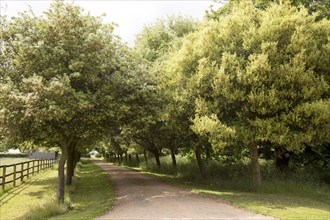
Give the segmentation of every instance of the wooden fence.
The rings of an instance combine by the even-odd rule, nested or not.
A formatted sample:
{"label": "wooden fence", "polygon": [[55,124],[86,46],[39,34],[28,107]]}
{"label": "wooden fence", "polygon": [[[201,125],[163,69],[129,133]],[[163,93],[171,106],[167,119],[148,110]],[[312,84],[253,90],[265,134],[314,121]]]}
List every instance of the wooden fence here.
{"label": "wooden fence", "polygon": [[0,166],[0,171],[2,171],[2,173],[0,176],[0,181],[2,188],[3,192],[5,189],[6,184],[8,184],[12,183],[14,187],[15,187],[18,180],[23,181],[24,177],[28,177],[40,172],[41,171],[45,169],[53,167],[58,161],[57,159],[52,159],[48,160],[34,160],[18,163],[17,164],[5,165]]}

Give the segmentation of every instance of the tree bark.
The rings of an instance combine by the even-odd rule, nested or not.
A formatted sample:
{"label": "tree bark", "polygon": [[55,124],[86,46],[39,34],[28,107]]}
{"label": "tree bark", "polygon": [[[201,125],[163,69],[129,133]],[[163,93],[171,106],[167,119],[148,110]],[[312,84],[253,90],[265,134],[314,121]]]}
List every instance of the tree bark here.
{"label": "tree bark", "polygon": [[57,199],[58,203],[64,203],[64,199],[65,185],[65,176],[64,171],[65,163],[67,158],[67,154],[68,148],[67,150],[67,145],[64,145],[60,148],[62,148],[62,153],[59,161],[58,168],[58,184],[57,195]]}
{"label": "tree bark", "polygon": [[144,157],[146,165],[148,166],[148,161],[146,153],[146,150],[144,150]]}
{"label": "tree bark", "polygon": [[138,164],[140,163],[139,156],[136,152],[136,160]]}
{"label": "tree bark", "polygon": [[74,146],[70,146],[68,147],[67,158],[66,175],[66,185],[71,185],[72,183],[72,178],[74,174],[74,153],[75,149],[74,149],[75,147]]}
{"label": "tree bark", "polygon": [[74,154],[74,164],[73,175],[74,173],[74,169],[75,169],[78,162],[80,161],[81,155],[77,149],[75,149]]}
{"label": "tree bark", "polygon": [[158,157],[160,157],[158,152],[155,152],[154,154],[153,152],[156,162],[158,168],[161,169],[161,167],[160,158]]}
{"label": "tree bark", "polygon": [[207,146],[206,149],[206,159],[208,162],[211,158],[210,146]]}
{"label": "tree bark", "polygon": [[170,149],[171,153],[172,164],[174,168],[177,166],[176,158],[175,153],[173,148]]}
{"label": "tree bark", "polygon": [[207,176],[206,173],[205,169],[204,164],[201,157],[201,150],[200,146],[197,146],[195,149],[195,153],[196,159],[202,178],[206,179]]}
{"label": "tree bark", "polygon": [[289,166],[289,160],[290,162],[289,153],[288,155],[287,151],[280,147],[276,147],[275,149],[276,157],[276,167],[282,172],[286,170],[288,170]]}
{"label": "tree bark", "polygon": [[128,154],[128,158],[130,163],[132,162],[132,159],[131,154]]}
{"label": "tree bark", "polygon": [[259,161],[258,147],[257,143],[255,143],[253,142],[249,144],[251,156],[251,160],[252,174],[252,180],[254,185],[258,187],[261,185],[261,174],[260,170]]}

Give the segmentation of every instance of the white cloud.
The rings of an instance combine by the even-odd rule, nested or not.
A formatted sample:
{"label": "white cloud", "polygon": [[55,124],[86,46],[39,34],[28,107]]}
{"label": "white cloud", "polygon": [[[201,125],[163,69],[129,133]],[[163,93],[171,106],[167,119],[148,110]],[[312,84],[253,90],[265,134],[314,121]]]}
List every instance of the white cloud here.
{"label": "white cloud", "polygon": [[[100,15],[105,12],[107,15],[104,20],[106,22],[115,22],[120,26],[115,29],[115,33],[122,37],[122,40],[132,46],[134,42],[135,35],[139,33],[145,24],[149,24],[153,22],[158,18],[174,14],[181,14],[190,16],[194,18],[200,19],[204,16],[205,12],[213,2],[212,0],[178,1],[171,0],[165,1],[121,1],[117,0],[107,1],[95,1],[87,0],[83,1],[75,1],[75,2],[93,15]],[[28,10],[28,5],[30,5],[36,15],[41,15],[43,11],[47,10],[52,1],[26,1],[0,0],[1,6],[8,5],[6,10],[2,10],[2,14],[4,13],[10,16],[15,16],[20,11]]]}

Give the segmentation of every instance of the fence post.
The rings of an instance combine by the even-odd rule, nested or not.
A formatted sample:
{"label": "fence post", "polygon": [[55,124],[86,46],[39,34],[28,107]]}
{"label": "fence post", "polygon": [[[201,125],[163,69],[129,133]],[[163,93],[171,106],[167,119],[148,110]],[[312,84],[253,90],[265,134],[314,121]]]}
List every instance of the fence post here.
{"label": "fence post", "polygon": [[24,175],[24,163],[21,163],[21,183],[23,181]]}
{"label": "fence post", "polygon": [[4,192],[5,188],[5,184],[6,170],[6,165],[3,166],[2,179],[2,189]]}
{"label": "fence post", "polygon": [[33,160],[32,165],[32,175],[34,175],[35,171],[35,160]]}
{"label": "fence post", "polygon": [[40,163],[38,159],[37,161],[37,173],[39,173],[40,169]]}
{"label": "fence post", "polygon": [[27,162],[27,178],[29,178],[29,174],[30,166],[30,162]]}
{"label": "fence post", "polygon": [[15,188],[16,184],[16,164],[14,164],[13,178],[13,185]]}

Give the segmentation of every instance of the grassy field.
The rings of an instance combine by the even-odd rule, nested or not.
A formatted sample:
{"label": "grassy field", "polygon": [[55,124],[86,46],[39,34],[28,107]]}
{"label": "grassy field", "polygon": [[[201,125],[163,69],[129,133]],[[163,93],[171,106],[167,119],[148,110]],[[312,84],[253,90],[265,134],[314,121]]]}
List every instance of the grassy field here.
{"label": "grassy field", "polygon": [[[228,171],[219,165],[210,165],[209,174],[210,178],[207,180],[203,180],[199,177],[198,171],[195,164],[191,163],[185,158],[178,158],[178,165],[175,170],[171,164],[170,157],[161,157],[162,169],[158,170],[153,161],[149,159],[149,165],[147,166],[142,162],[139,167],[133,168],[158,178],[171,184],[175,184],[189,189],[195,192],[212,197],[233,205],[239,207],[258,213],[282,219],[290,220],[295,219],[314,220],[319,219],[330,220],[330,188],[328,184],[318,182],[317,180],[308,180],[313,178],[306,173],[304,177],[297,174],[291,177],[284,177],[279,174],[273,174],[274,176],[264,173],[265,178],[261,187],[256,190],[250,183],[249,175],[242,172],[249,172],[243,166],[239,167],[227,167]],[[217,176],[211,172],[218,172],[221,173]],[[263,169],[267,169],[267,164],[263,164]]]}
{"label": "grassy field", "polygon": [[5,158],[0,158],[0,166],[5,165],[9,165],[18,163],[27,161],[31,161],[30,160],[29,158],[11,158],[3,157]]}
{"label": "grassy field", "polygon": [[72,187],[66,187],[66,196],[64,205],[58,205],[55,200],[56,196],[57,182],[57,170],[53,169],[45,171],[30,179],[27,183],[15,188],[0,196],[0,212],[1,220],[10,219],[29,219],[38,220],[51,218],[58,219],[91,219],[106,212],[111,208],[114,197],[114,191],[106,173],[90,161],[84,161],[78,164],[75,178]]}
{"label": "grassy field", "polygon": [[[11,181],[14,179],[14,172],[15,168],[13,167],[16,167],[16,186],[20,185],[21,183],[25,181],[32,176],[33,171],[35,176],[38,172],[40,172],[37,167],[39,163],[40,163],[39,168],[40,169],[45,169],[47,166],[45,162],[43,164],[38,161],[32,160],[28,158],[19,158],[15,157],[11,158],[10,157],[6,157],[4,158],[0,158],[1,164],[2,165],[6,165],[5,170],[7,175],[8,175],[5,180],[6,182]],[[13,188],[13,183],[7,183],[5,187],[5,191],[9,190],[9,189]],[[3,172],[3,168],[1,168],[0,171],[0,176],[2,176]],[[0,195],[4,193],[1,187],[0,191]],[[30,162],[28,163],[20,164],[18,163],[23,163],[21,162]],[[23,179],[20,179],[21,175],[24,175]],[[12,166],[14,164],[18,164],[20,165]],[[23,173],[20,171],[25,170]],[[29,171],[29,176],[27,176],[27,175]],[[29,170],[26,169],[29,168]]]}
{"label": "grassy field", "polygon": [[54,169],[43,172],[33,177],[27,181],[27,183],[21,185],[8,191],[0,197],[0,207],[1,205],[0,213],[1,219],[25,219],[24,216],[28,214],[34,207],[45,205],[50,202],[48,201],[55,196],[56,184],[57,171]]}
{"label": "grassy field", "polygon": [[[28,158],[14,158],[6,157],[4,158],[0,158],[0,166],[5,165],[10,165],[19,163],[23,162],[32,161]],[[9,166],[11,167],[6,167],[6,174],[13,173],[14,169],[14,166]],[[6,184],[5,191],[11,189],[13,186],[13,184]],[[12,180],[14,176],[13,175],[9,175],[11,176],[6,177],[6,182]],[[16,172],[22,171],[22,166],[18,165],[20,166],[16,166]],[[17,179],[16,184],[17,185],[21,184],[21,181]],[[23,169],[26,169],[28,165],[27,164],[23,164]],[[0,175],[1,177],[3,173],[3,169],[0,169]],[[4,193],[2,190],[2,188],[0,188],[0,195]],[[27,172],[26,170],[23,174],[23,175],[27,174]],[[16,175],[19,177],[20,175],[20,173]],[[30,165],[32,165],[31,163]],[[2,181],[1,179],[0,181]]]}

